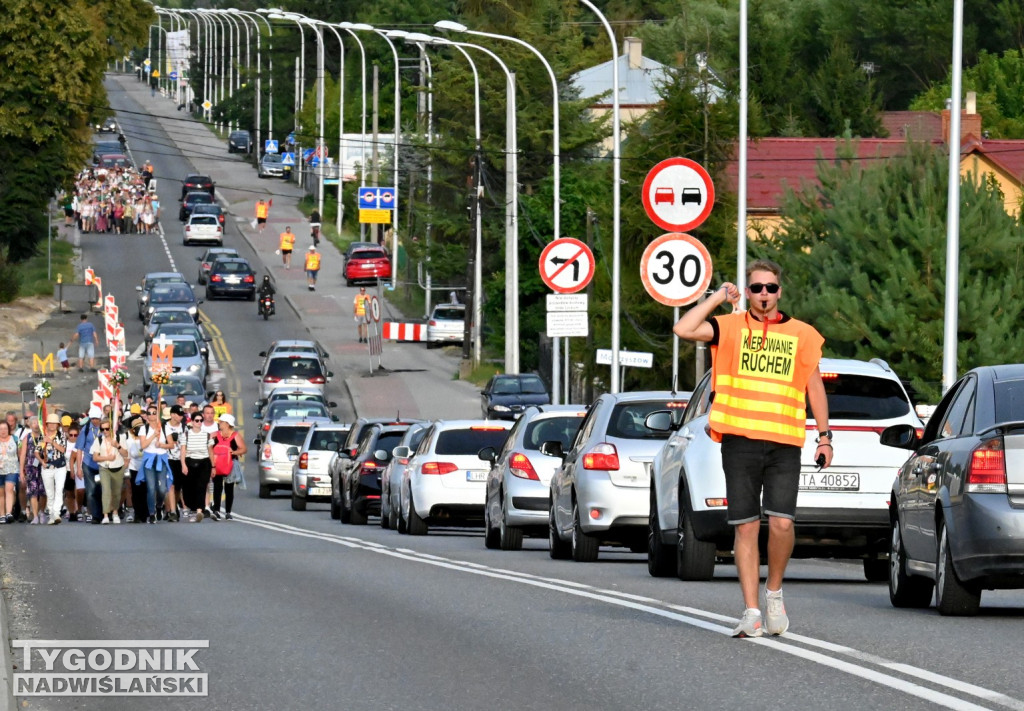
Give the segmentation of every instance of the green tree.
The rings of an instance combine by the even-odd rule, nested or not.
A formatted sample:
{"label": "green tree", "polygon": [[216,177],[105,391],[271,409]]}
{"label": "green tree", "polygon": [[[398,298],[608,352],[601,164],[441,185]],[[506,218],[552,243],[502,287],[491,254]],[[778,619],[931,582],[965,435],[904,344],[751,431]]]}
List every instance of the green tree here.
{"label": "green tree", "polygon": [[859,65],[846,42],[837,39],[820,67],[809,77],[808,88],[810,102],[809,111],[817,128],[818,135],[838,137],[848,131],[857,136],[871,137],[880,135],[882,128],[880,119],[881,103],[875,86],[870,77]]}
{"label": "green tree", "polygon": [[[825,337],[827,355],[863,359],[882,357],[927,400],[936,401],[941,392],[947,155],[927,145],[908,143],[905,155],[878,162],[859,163],[847,146],[843,161],[819,162],[819,185],[787,196],[783,210],[787,221],[773,239],[754,243],[753,252],[776,260],[784,267],[784,310],[815,325]],[[1003,362],[1024,347],[1024,307],[1021,258],[1024,246],[1018,222],[1004,211],[1002,194],[991,181],[976,181],[973,175],[961,181],[958,358],[958,369]]]}

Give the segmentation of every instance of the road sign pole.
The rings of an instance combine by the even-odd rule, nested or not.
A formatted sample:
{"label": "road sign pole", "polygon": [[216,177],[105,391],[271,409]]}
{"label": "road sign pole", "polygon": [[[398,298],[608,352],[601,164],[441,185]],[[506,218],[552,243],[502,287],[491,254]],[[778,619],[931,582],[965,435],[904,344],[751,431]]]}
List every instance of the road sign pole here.
{"label": "road sign pole", "polygon": [[551,339],[552,343],[552,392],[551,396],[552,404],[556,405],[560,404],[560,365],[560,339],[556,337]]}
{"label": "road sign pole", "polygon": [[[673,393],[678,390],[679,362],[679,337],[673,333],[672,346],[672,376],[671,380]],[[680,315],[680,311],[679,307],[673,307],[672,327],[679,321]]]}

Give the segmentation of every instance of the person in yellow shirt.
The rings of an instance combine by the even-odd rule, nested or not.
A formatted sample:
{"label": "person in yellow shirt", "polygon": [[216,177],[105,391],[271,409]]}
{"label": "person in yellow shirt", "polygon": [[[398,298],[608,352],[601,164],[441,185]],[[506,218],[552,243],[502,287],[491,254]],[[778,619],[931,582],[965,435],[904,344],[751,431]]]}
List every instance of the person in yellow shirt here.
{"label": "person in yellow shirt", "polygon": [[258,232],[263,233],[269,213],[269,208],[273,201],[268,202],[260,198],[255,207],[255,215],[258,226]]}
{"label": "person in yellow shirt", "polygon": [[294,248],[295,236],[292,232],[290,226],[287,226],[284,232],[280,234],[279,251],[282,256],[284,267],[290,270],[291,255]]}
{"label": "person in yellow shirt", "polygon": [[360,287],[359,291],[354,298],[354,318],[358,327],[359,343],[367,342],[367,332],[366,311],[370,297],[366,293],[366,287]]}
{"label": "person in yellow shirt", "polygon": [[320,268],[321,255],[316,250],[315,245],[310,245],[305,259],[304,269],[306,270],[308,289],[314,292],[318,273]]}

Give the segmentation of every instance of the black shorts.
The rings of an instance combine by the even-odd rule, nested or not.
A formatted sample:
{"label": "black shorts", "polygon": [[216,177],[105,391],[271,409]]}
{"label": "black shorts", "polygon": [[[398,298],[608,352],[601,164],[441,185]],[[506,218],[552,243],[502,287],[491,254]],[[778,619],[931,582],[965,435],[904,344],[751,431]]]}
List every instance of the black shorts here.
{"label": "black shorts", "polygon": [[265,224],[267,220],[267,218],[263,217],[256,217],[258,224]]}
{"label": "black shorts", "polygon": [[288,249],[281,249],[282,255],[288,255],[292,254],[292,251],[294,250]]}
{"label": "black shorts", "polygon": [[765,515],[791,519],[795,518],[800,469],[800,447],[761,440],[755,440],[735,435],[723,435],[721,447],[723,468],[726,481],[726,492],[728,503],[728,524],[735,525],[760,520],[762,509]]}

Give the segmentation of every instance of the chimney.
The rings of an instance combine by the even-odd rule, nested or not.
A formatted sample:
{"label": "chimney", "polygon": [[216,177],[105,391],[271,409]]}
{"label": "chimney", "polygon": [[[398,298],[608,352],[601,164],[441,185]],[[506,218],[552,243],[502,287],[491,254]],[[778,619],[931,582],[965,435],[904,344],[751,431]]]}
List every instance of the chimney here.
{"label": "chimney", "polygon": [[966,114],[973,115],[977,113],[977,99],[975,91],[968,91],[966,94],[965,106]]}
{"label": "chimney", "polygon": [[628,69],[632,70],[641,69],[643,65],[642,60],[642,41],[640,38],[627,36],[624,40],[623,54],[628,58]]}
{"label": "chimney", "polygon": [[[962,144],[965,137],[970,135],[977,139],[983,139],[981,115],[977,113],[977,105],[976,92],[971,91],[966,93],[965,100],[965,109],[961,111],[960,132],[960,143]],[[941,111],[943,141],[949,144],[950,122],[950,109]]]}

